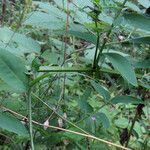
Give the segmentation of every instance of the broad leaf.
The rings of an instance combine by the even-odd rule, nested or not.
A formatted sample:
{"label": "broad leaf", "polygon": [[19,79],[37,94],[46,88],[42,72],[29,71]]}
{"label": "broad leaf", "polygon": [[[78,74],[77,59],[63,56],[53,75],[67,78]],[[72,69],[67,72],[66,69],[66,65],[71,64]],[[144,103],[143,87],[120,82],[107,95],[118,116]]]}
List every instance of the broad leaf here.
{"label": "broad leaf", "polygon": [[108,117],[103,113],[99,112],[95,115],[96,121],[98,123],[102,123],[102,124],[105,128],[109,128],[110,124]]}
{"label": "broad leaf", "polygon": [[97,92],[103,97],[105,101],[108,101],[110,99],[110,95],[108,90],[103,86],[98,83],[96,83],[96,82],[92,80],[91,83],[91,84],[96,91]]}
{"label": "broad leaf", "polygon": [[135,68],[149,69],[150,69],[150,59],[145,60],[147,59],[143,60],[137,61],[134,63]]}
{"label": "broad leaf", "polygon": [[35,11],[36,12],[32,12],[31,15],[30,13],[28,18],[24,23],[24,25],[28,25],[39,28],[46,29],[55,30],[62,29],[64,27],[65,23],[66,22],[62,23],[64,22],[60,20],[62,19],[55,18],[54,16],[50,16],[49,14],[43,12]]}
{"label": "broad leaf", "polygon": [[[128,1],[127,1],[125,5],[127,7],[132,10],[137,12],[141,12],[141,11],[138,6],[133,3],[132,3]],[[117,3],[122,4],[123,4],[124,0],[115,0]]]}
{"label": "broad leaf", "polygon": [[144,37],[140,37],[132,38],[122,43],[128,43],[141,44],[150,44],[150,36],[142,36]]}
{"label": "broad leaf", "polygon": [[137,86],[137,81],[135,73],[133,68],[130,62],[127,58],[123,56],[118,53],[111,53],[107,52],[109,53],[104,53],[105,56],[106,54],[106,56],[112,64],[115,69],[118,70],[118,71],[122,76],[123,77],[130,83],[135,86]]}
{"label": "broad leaf", "polygon": [[69,33],[71,35],[84,40],[88,42],[90,42],[94,44],[96,44],[96,39],[97,39],[95,35],[91,33],[87,30],[85,29],[86,28],[80,25],[77,25],[73,24],[69,30],[68,34]]}
{"label": "broad leaf", "polygon": [[34,1],[33,3],[39,7],[37,10],[38,11],[34,11],[29,14],[28,17],[24,23],[26,25],[31,25],[31,26],[40,28],[45,29],[56,30],[61,29],[65,27],[66,14],[56,7],[50,4],[51,3],[43,2],[38,2]]}
{"label": "broad leaf", "polygon": [[127,127],[129,124],[129,120],[125,118],[120,118],[116,120],[114,121],[116,122],[114,122],[117,127],[122,128],[127,128]]}
{"label": "broad leaf", "polygon": [[39,7],[36,9],[40,12],[44,12],[48,14],[52,17],[56,19],[59,19],[57,18],[65,20],[66,18],[66,13],[64,12],[60,9],[52,4],[53,3],[45,2],[33,1],[33,4]]}
{"label": "broad leaf", "polygon": [[[11,91],[14,89],[9,88],[11,87],[7,85],[9,84],[7,84],[2,80],[0,78],[0,91]],[[13,91],[13,93],[14,92],[16,91]]]}
{"label": "broad leaf", "polygon": [[150,17],[148,16],[135,13],[129,13],[131,14],[126,14],[122,15],[124,16],[124,25],[128,24],[128,25],[134,29],[140,29],[141,31],[148,32],[149,34],[150,30]]}
{"label": "broad leaf", "polygon": [[138,0],[139,3],[146,8],[150,6],[150,1],[148,0]]}
{"label": "broad leaf", "polygon": [[143,103],[143,101],[137,98],[130,96],[117,96],[113,98],[112,97],[111,102],[114,104],[120,103],[129,104],[127,103],[138,104]]}
{"label": "broad leaf", "polygon": [[139,85],[149,90],[150,90],[150,75],[146,74],[148,75],[142,76],[144,77],[140,80],[139,81]]}
{"label": "broad leaf", "polygon": [[45,51],[42,55],[43,58],[50,64],[62,64],[63,60],[63,58],[62,54],[58,54],[57,52],[53,52],[46,50],[48,51]]}
{"label": "broad leaf", "polygon": [[90,117],[88,117],[85,121],[85,126],[86,130],[88,130],[93,133],[95,133],[95,131],[97,131],[99,127],[103,126],[105,128],[109,128],[110,127],[110,123],[108,117],[103,113],[99,112],[95,114]]}
{"label": "broad leaf", "polygon": [[15,96],[15,97],[7,99],[9,98],[6,98],[5,100],[5,98],[1,100],[0,101],[1,105],[8,108],[9,109],[16,111],[17,111],[21,112],[20,107],[22,110],[26,109],[26,102],[25,102],[19,98],[17,97],[19,96]]}
{"label": "broad leaf", "polygon": [[[81,9],[87,6],[88,6],[92,7],[93,5],[91,1],[92,0],[85,0],[87,1],[83,0],[75,0],[73,3]],[[63,8],[63,5],[67,6],[65,5],[67,5],[67,1],[65,1],[55,0],[55,2],[58,6]],[[72,9],[72,2],[70,5]]]}
{"label": "broad leaf", "polygon": [[6,130],[17,134],[21,136],[28,137],[28,132],[24,125],[17,119],[11,115],[0,112],[0,126],[1,128]]}
{"label": "broad leaf", "polygon": [[[77,22],[81,24],[88,23],[90,23],[92,21],[90,17],[88,17],[88,13],[86,13],[86,11],[82,9],[88,6],[90,7],[91,6],[92,8],[92,2],[89,0],[84,1],[86,0],[75,0],[74,2],[69,4],[70,14],[76,23]],[[59,8],[61,8],[63,11],[65,5],[66,7],[67,5],[67,1],[65,1],[55,0],[55,2]],[[70,19],[71,21],[71,16]]]}
{"label": "broad leaf", "polygon": [[10,30],[9,28],[3,27],[4,28],[0,28],[0,47],[5,49],[16,55],[21,55],[25,53],[35,52],[38,53],[40,52],[40,45],[34,40],[33,39],[26,36],[22,34],[16,33]]}
{"label": "broad leaf", "polygon": [[27,78],[25,74],[26,70],[25,71],[25,67],[21,59],[18,57],[7,51],[3,49],[0,49],[0,78],[14,90],[17,92],[25,92],[27,88]]}
{"label": "broad leaf", "polygon": [[78,105],[82,111],[83,112],[88,113],[92,112],[93,109],[92,108],[88,102],[89,101],[87,101],[91,94],[91,88],[86,88],[84,93],[78,101]]}

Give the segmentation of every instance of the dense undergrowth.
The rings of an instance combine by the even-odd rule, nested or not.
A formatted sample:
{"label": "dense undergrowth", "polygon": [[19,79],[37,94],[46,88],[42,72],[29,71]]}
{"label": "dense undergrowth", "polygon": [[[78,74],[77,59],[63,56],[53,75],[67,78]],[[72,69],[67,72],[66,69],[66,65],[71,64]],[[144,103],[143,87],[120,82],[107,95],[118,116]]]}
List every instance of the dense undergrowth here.
{"label": "dense undergrowth", "polygon": [[32,149],[39,150],[104,150],[128,149],[139,150],[146,150],[150,149],[150,102],[149,104],[150,96],[149,92],[150,88],[150,4],[149,0],[67,0],[38,0],[34,1],[30,0],[3,0],[0,4],[1,8],[0,47],[0,149],[5,150],[9,149],[22,150]]}

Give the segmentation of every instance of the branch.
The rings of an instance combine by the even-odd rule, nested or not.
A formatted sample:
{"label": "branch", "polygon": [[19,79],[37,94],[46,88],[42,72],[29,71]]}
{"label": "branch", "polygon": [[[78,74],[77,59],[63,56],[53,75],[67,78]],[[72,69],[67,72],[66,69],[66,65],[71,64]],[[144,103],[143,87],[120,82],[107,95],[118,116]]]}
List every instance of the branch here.
{"label": "branch", "polygon": [[[71,133],[85,137],[96,140],[109,145],[112,146],[117,147],[115,148],[119,148],[123,150],[132,150],[130,149],[125,147],[111,142],[109,141],[104,140],[100,138],[90,135],[89,135],[82,133],[71,130],[66,129],[54,126],[48,125],[45,127],[55,129],[66,132]],[[27,120],[28,122],[28,118],[12,110],[5,107],[1,106],[2,109],[11,113],[18,116],[23,118]],[[44,127],[45,125],[36,121],[32,120],[32,124],[33,123],[40,126]]]}

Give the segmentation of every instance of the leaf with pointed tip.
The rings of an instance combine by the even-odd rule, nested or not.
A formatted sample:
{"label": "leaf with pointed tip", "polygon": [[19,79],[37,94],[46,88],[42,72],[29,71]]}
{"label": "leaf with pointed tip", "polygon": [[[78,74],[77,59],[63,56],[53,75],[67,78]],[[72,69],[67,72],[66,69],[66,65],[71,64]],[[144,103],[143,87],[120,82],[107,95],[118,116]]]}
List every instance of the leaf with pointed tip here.
{"label": "leaf with pointed tip", "polygon": [[130,96],[117,96],[113,98],[112,97],[111,102],[114,104],[120,103],[129,104],[127,103],[138,104],[143,103],[143,101],[134,97]]}
{"label": "leaf with pointed tip", "polygon": [[149,69],[150,69],[150,59],[144,59],[146,60],[142,60],[134,62],[134,67],[136,68]]}
{"label": "leaf with pointed tip", "polygon": [[88,42],[90,42],[94,44],[96,44],[96,41],[97,39],[95,35],[91,33],[87,30],[86,30],[84,26],[80,25],[76,24],[78,25],[75,24],[72,24],[72,25],[68,32],[69,34],[76,37],[84,40]]}
{"label": "leaf with pointed tip", "polygon": [[1,29],[0,27],[0,48],[2,48],[16,55],[20,55],[18,56],[25,54],[23,53],[28,53],[32,52],[39,53],[40,51],[40,45],[34,40],[33,39],[22,34],[13,32],[13,31],[6,27],[2,27]]}
{"label": "leaf with pointed tip", "polygon": [[105,128],[109,128],[110,124],[108,117],[103,113],[99,112],[94,115],[96,119],[97,124],[98,123],[102,123],[102,124]]}
{"label": "leaf with pointed tip", "polygon": [[129,83],[135,86],[137,86],[137,81],[135,73],[133,68],[129,60],[124,56],[118,53],[112,52],[114,53],[107,52],[109,53],[103,53],[109,60],[112,64],[115,69],[120,73],[122,77],[128,81]]}
{"label": "leaf with pointed tip", "polygon": [[89,101],[87,101],[91,94],[91,88],[86,88],[84,93],[78,101],[78,106],[81,108],[82,112],[89,113],[91,113],[93,110],[89,103],[87,102]]}
{"label": "leaf with pointed tip", "polygon": [[38,2],[34,1],[33,3],[38,6],[38,9],[35,11],[31,12],[28,16],[28,17],[24,23],[22,24],[27,25],[28,25],[39,28],[45,29],[56,30],[60,29],[64,29],[65,25],[66,14],[60,9],[59,9],[56,7],[47,2]]}
{"label": "leaf with pointed tip", "polygon": [[7,114],[0,112],[0,126],[1,128],[6,130],[17,134],[21,136],[28,137],[28,135],[29,135],[27,130],[23,124],[17,119],[11,115],[9,114]]}
{"label": "leaf with pointed tip", "polygon": [[143,36],[139,37],[134,37],[129,39],[125,41],[122,41],[122,43],[129,44],[129,43],[138,44],[146,44],[150,45],[150,36]]}
{"label": "leaf with pointed tip", "polygon": [[127,24],[131,27],[135,29],[140,29],[141,31],[148,32],[149,34],[150,30],[150,17],[148,16],[135,13],[131,13],[129,14],[125,14],[123,15],[124,19],[124,23],[122,24],[126,25]]}
{"label": "leaf with pointed tip", "polygon": [[150,6],[150,1],[148,0],[138,0],[139,3],[146,8],[149,6]]}
{"label": "leaf with pointed tip", "polygon": [[46,29],[55,30],[62,29],[64,26],[65,22],[61,21],[61,19],[56,18],[53,16],[43,12],[38,11],[34,11],[36,12],[32,12],[32,13],[28,15],[32,17],[28,17],[28,18],[24,23],[24,25],[27,25],[39,28]]}
{"label": "leaf with pointed tip", "polygon": [[129,123],[129,120],[125,118],[120,118],[116,120],[115,121],[114,123],[117,127],[122,128],[127,128]]}
{"label": "leaf with pointed tip", "polygon": [[96,82],[92,80],[91,83],[91,84],[96,91],[97,92],[103,97],[105,101],[108,101],[110,99],[110,95],[108,90],[103,86],[102,86],[98,83],[96,83]]}
{"label": "leaf with pointed tip", "polygon": [[0,78],[14,90],[16,90],[16,92],[26,92],[27,88],[27,78],[25,74],[26,70],[22,60],[18,57],[7,51],[3,49],[0,49]]}

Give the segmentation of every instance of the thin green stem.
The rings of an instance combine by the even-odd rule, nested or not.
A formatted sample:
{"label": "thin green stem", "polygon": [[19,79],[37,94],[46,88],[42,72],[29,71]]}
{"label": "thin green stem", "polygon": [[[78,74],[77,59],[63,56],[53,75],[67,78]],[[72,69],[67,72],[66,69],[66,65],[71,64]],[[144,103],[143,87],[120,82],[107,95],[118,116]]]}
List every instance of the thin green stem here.
{"label": "thin green stem", "polygon": [[[96,69],[96,60],[99,47],[99,41],[100,43],[99,37],[100,39],[99,32],[97,30],[97,37],[96,48],[95,52],[93,65],[93,69]],[[95,21],[96,30],[97,28],[98,24],[97,26],[97,21]]]}
{"label": "thin green stem", "polygon": [[50,106],[46,103],[40,98],[36,95],[33,93],[32,94],[33,96],[40,101],[49,109],[52,111],[58,116],[70,124],[76,128],[80,130],[84,133],[90,135],[89,133],[84,130],[73,123],[68,120],[62,116],[55,110],[52,108],[50,107],[52,106]]}
{"label": "thin green stem", "polygon": [[[96,137],[95,136],[82,133],[71,130],[65,129],[63,128],[50,125],[47,125],[48,128],[56,129],[62,131],[66,132],[71,133],[82,136],[95,140],[96,140],[109,145],[114,146],[123,150],[130,150],[130,149],[120,145],[110,142],[100,138]],[[10,112],[13,113],[13,114],[23,118],[27,119],[28,122],[28,118],[20,114],[19,114],[16,112],[7,108],[2,106],[1,108]],[[32,120],[33,123],[35,124],[43,127],[44,126],[43,123],[40,123],[36,121]]]}
{"label": "thin green stem", "polygon": [[31,150],[34,150],[33,135],[33,131],[32,122],[32,108],[31,95],[31,89],[30,87],[27,94],[28,102],[28,114],[29,118],[28,116],[29,120],[29,126],[30,136],[31,146]]}
{"label": "thin green stem", "polygon": [[114,23],[119,16],[122,10],[122,9],[126,3],[127,1],[128,0],[124,0],[124,3],[123,1],[122,6],[118,11],[115,17],[114,16],[114,21],[109,30],[107,33],[106,38],[105,37],[102,45],[99,51],[99,53],[96,60],[96,66],[98,66],[98,63],[100,59],[100,57],[106,45],[107,41],[107,40],[109,37],[111,33],[113,28],[114,28]]}
{"label": "thin green stem", "polygon": [[[62,72],[71,73],[79,73],[79,74],[83,72],[83,73],[90,72],[94,72],[95,70],[88,68],[82,68],[84,69],[80,68],[82,69],[78,68],[80,69],[75,68],[71,67],[73,68],[65,67],[67,68],[57,67],[53,67],[49,69],[42,69],[38,71],[41,72],[46,72],[46,73],[38,77],[31,82],[30,87],[34,86],[35,84],[44,79],[48,77],[53,73],[58,73]],[[118,71],[112,70],[105,68],[100,68],[98,71],[100,72],[113,74],[117,75],[121,75],[120,74]],[[138,78],[142,78],[142,75],[140,74],[136,74],[137,79]],[[140,86],[140,81],[139,84]]]}
{"label": "thin green stem", "polygon": [[50,73],[46,73],[38,77],[31,82],[30,87],[34,86],[35,84],[44,79],[52,75]]}
{"label": "thin green stem", "polygon": [[75,67],[51,67],[49,68],[44,69],[46,68],[42,69],[40,69],[39,72],[63,72],[61,73],[69,72],[73,72],[71,73],[76,72],[89,72],[94,70],[90,68],[81,68],[77,67],[79,68]]}
{"label": "thin green stem", "polygon": [[[100,57],[102,53],[103,49],[104,49],[107,42],[107,40],[108,39],[104,38],[104,41],[99,51],[99,53],[96,60],[96,66],[98,66],[98,63],[100,59]],[[111,29],[107,35],[108,38],[111,32]]]}
{"label": "thin green stem", "polygon": [[136,121],[138,117],[138,112],[136,112],[135,116],[132,122],[129,132],[127,141],[125,145],[127,147],[130,140],[131,135]]}
{"label": "thin green stem", "polygon": [[28,90],[26,94],[28,105],[28,113],[29,127],[30,138],[31,150],[34,150],[33,133],[32,120],[32,100],[31,96],[32,88],[30,86],[30,76],[31,75],[27,74],[28,78],[28,84],[29,86]]}

